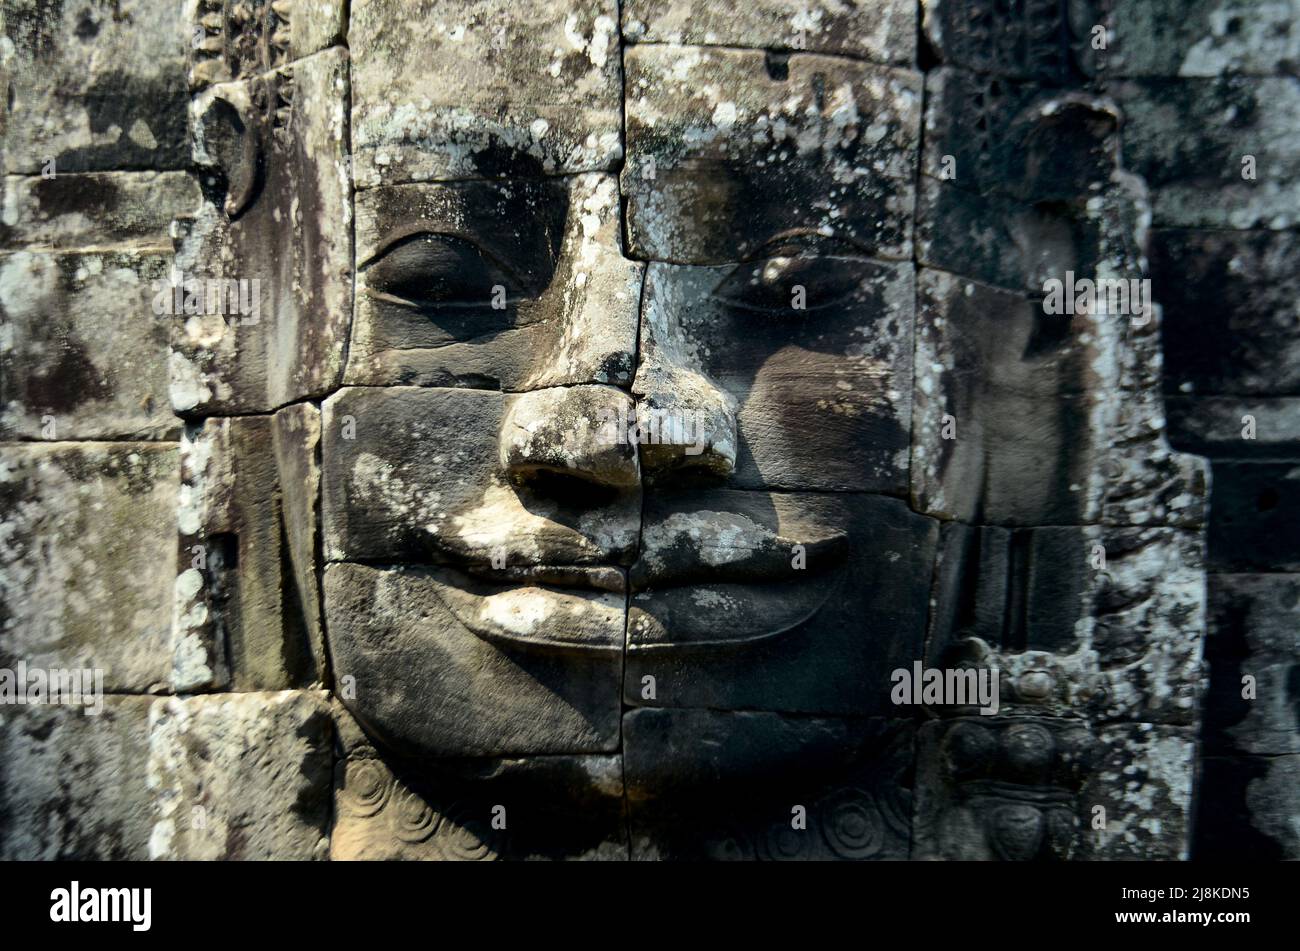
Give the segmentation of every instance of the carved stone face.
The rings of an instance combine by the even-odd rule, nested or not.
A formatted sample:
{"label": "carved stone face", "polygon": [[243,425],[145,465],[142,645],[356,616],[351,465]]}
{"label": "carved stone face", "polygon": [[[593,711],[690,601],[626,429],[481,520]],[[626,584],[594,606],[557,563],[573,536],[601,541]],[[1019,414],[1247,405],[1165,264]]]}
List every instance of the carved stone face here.
{"label": "carved stone face", "polygon": [[[530,60],[512,25],[509,47],[523,64],[505,62],[471,16],[460,44],[378,16],[389,51],[382,59],[365,42],[353,54],[353,162],[357,181],[354,322],[344,389],[323,404],[325,559],[330,642],[339,669],[363,684],[350,708],[380,742],[413,757],[634,754],[647,727],[684,738],[695,728],[717,736],[761,739],[779,715],[878,717],[889,712],[888,673],[921,655],[938,523],[908,510],[914,269],[909,260],[913,179],[922,102],[913,74],[817,55],[765,57],[761,51],[628,48],[620,71],[614,11],[577,3],[577,28],[556,45],[569,51],[502,90],[499,71],[461,107],[392,105],[394,87],[428,90],[447,82],[442,50],[465,59],[467,69],[503,71],[507,77]],[[626,780],[635,798],[655,800],[675,783],[697,794],[704,773],[718,765],[694,751],[674,749]],[[786,752],[736,765],[746,774],[829,769],[830,748],[810,757],[794,729]],[[627,111],[622,177],[615,152],[602,155],[611,107]],[[589,91],[588,107],[548,112],[557,83]],[[353,33],[366,37],[370,16],[353,17]],[[712,719],[704,711],[762,711]]]}
{"label": "carved stone face", "polygon": [[[1154,643],[1200,609],[1174,562],[1199,517],[1199,471],[1169,452],[1139,408],[1153,406],[1152,329],[1094,310],[1054,323],[1038,299],[1045,276],[1140,273],[1143,196],[1117,165],[1116,112],[1099,98],[1055,88],[1070,65],[991,82],[965,65],[989,40],[933,16],[931,44],[951,43],[952,66],[917,72],[914,3],[815,4],[819,15],[791,21],[780,3],[759,2],[737,21],[683,18],[681,4],[593,0],[547,3],[358,1],[351,4],[346,58],[334,48],[219,95],[234,106],[209,105],[208,157],[224,171],[226,221],[199,225],[232,256],[256,263],[306,200],[338,212],[332,226],[295,233],[272,281],[291,316],[260,359],[280,369],[281,387],[254,394],[188,364],[196,400],[243,408],[319,396],[323,615],[336,691],[344,707],[336,856],[621,855],[654,856],[890,858],[1066,855],[1073,847],[1075,796],[1089,775],[1093,737],[1085,716],[1179,718],[1182,698],[1152,690],[1141,673]],[[957,719],[923,725],[891,696],[892,672],[918,664],[999,667],[1007,724]],[[269,103],[262,152],[215,130],[245,126],[259,95]],[[509,799],[509,834],[488,824],[489,810]],[[350,233],[351,309],[338,261]],[[1088,567],[1096,544],[1113,552],[1108,573]],[[1171,665],[1195,666],[1195,647],[1175,649]],[[320,380],[291,376],[301,363],[326,368]],[[931,785],[914,803],[913,776]]]}

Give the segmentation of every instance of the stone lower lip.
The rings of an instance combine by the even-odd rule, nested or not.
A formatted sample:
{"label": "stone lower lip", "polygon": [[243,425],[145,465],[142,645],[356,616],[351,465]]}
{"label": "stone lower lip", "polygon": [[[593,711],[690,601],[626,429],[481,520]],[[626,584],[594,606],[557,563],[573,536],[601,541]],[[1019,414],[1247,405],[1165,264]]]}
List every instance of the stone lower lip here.
{"label": "stone lower lip", "polygon": [[624,646],[626,600],[624,593],[575,587],[554,587],[534,581],[501,584],[502,578],[484,582],[457,571],[444,570],[431,573],[438,598],[465,628],[482,639],[507,649],[545,651],[561,653],[621,653]]}
{"label": "stone lower lip", "polygon": [[801,626],[817,614],[841,582],[844,572],[843,567],[806,579],[766,584],[750,582],[701,583],[646,590],[633,595],[629,605],[627,651],[682,651],[739,648],[770,641]]}

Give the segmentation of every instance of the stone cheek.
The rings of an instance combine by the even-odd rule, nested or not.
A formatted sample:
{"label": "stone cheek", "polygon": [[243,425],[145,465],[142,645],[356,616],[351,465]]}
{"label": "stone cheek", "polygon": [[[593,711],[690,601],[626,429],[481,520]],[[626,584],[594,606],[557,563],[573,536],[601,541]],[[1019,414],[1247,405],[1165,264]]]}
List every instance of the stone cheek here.
{"label": "stone cheek", "polygon": [[355,678],[354,698],[344,701],[361,723],[397,752],[415,756],[484,756],[617,751],[620,709],[617,676],[622,660],[623,598],[606,592],[580,596],[541,588],[516,588],[492,594],[473,588],[454,572],[374,569],[357,565],[334,565],[326,570],[325,594],[339,677]]}
{"label": "stone cheek", "polygon": [[[516,486],[515,468],[503,454],[505,400],[499,393],[466,389],[346,387],[326,401],[323,417],[323,509],[326,560],[454,563],[489,570],[499,548],[504,566],[571,566],[627,563],[635,548],[639,523],[639,487],[609,484],[597,494],[609,504],[593,508],[578,492],[560,496],[542,491],[535,483]],[[597,427],[599,420],[594,413],[575,417],[568,428]],[[515,460],[527,461],[526,445]]]}
{"label": "stone cheek", "polygon": [[[632,392],[649,406],[682,416],[701,414],[715,453],[732,458],[732,484],[746,489],[904,492],[912,406],[913,321],[914,295],[911,266],[835,256],[832,248],[825,256],[794,264],[774,252],[750,262],[713,268],[650,264],[642,303],[641,359]],[[803,292],[806,310],[794,310],[790,303]]]}
{"label": "stone cheek", "polygon": [[[754,496],[747,492],[715,491],[665,507],[661,501],[648,505],[641,559],[633,568],[633,591],[629,608],[625,699],[628,704],[720,709],[762,709],[792,713],[889,716],[889,672],[920,656],[938,524],[908,511],[899,501],[876,496]],[[794,568],[796,545],[808,553],[807,567]],[[755,540],[770,538],[770,555],[761,558]],[[702,559],[681,564],[696,545]],[[645,696],[646,678],[655,685],[653,698]],[[684,534],[667,534],[669,525],[683,526]]]}

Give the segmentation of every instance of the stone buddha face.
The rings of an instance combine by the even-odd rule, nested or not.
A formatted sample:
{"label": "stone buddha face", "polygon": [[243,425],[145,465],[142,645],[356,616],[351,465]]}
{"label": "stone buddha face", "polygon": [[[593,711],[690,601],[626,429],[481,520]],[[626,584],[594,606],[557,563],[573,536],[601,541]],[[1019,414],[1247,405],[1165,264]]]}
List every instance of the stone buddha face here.
{"label": "stone buddha face", "polygon": [[[507,38],[517,65],[472,16],[463,38],[492,70],[521,73],[510,89],[473,87],[473,116],[494,116],[510,101],[503,130],[436,102],[446,74],[411,76],[430,65],[423,31],[387,21],[376,4],[352,28],[384,25],[385,60],[366,45],[354,52],[352,109],[357,269],[353,331],[343,389],[322,407],[327,619],[337,672],[356,676],[356,699],[345,702],[376,741],[408,759],[622,755],[622,778],[635,812],[678,789],[692,806],[715,797],[707,786],[788,771],[865,773],[891,799],[881,809],[900,810],[889,726],[845,721],[889,714],[888,672],[921,656],[937,522],[907,509],[915,282],[908,254],[921,99],[915,75],[837,58],[691,47],[620,47],[599,4],[582,10],[552,63],[538,63],[520,37]],[[393,105],[390,81],[432,90],[425,110]],[[552,107],[557,87],[590,90],[588,106],[569,112]],[[691,745],[749,745],[729,762]],[[669,848],[652,824],[638,848]],[[881,854],[906,853],[882,825]],[[839,748],[824,739],[834,731],[864,736]],[[848,810],[876,809],[868,791]],[[804,798],[836,790],[810,781]]]}
{"label": "stone buddha face", "polygon": [[[729,22],[684,2],[564,3],[352,3],[345,78],[311,82],[327,64],[301,60],[297,88],[337,92],[349,149],[333,159],[352,188],[339,229],[351,228],[352,301],[338,386],[319,391],[323,618],[341,715],[336,856],[789,857],[1035,857],[1069,852],[1091,738],[1084,710],[1119,716],[1151,699],[1128,682],[1145,648],[1120,634],[1148,602],[1184,508],[1180,474],[1143,469],[1150,493],[1170,502],[1145,536],[1130,513],[1144,502],[1105,496],[1106,426],[1136,430],[1126,460],[1141,469],[1149,430],[1113,414],[1107,390],[1152,391],[1113,350],[1148,346],[1097,313],[1064,328],[1046,321],[1033,286],[1057,268],[1132,270],[1140,216],[1113,159],[1114,118],[1099,102],[1033,86],[971,93],[981,106],[963,117],[958,94],[982,80],[956,66],[935,70],[925,116],[913,3],[815,4],[800,17],[771,2]],[[926,724],[891,700],[891,673],[919,662],[1002,666],[1009,711],[1027,718],[1008,727]],[[1086,567],[1109,513],[1129,533],[1105,582]],[[318,191],[336,187],[320,155],[284,149]],[[318,302],[332,277],[307,259],[296,274]],[[912,802],[916,774],[932,784],[928,801]],[[1118,614],[1107,643],[1095,619]]]}

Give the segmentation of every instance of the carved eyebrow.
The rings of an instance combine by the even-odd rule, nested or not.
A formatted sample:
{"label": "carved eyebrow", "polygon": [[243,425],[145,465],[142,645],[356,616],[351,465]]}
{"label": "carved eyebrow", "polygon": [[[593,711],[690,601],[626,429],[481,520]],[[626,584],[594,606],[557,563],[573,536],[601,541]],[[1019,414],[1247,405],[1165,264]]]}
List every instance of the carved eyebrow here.
{"label": "carved eyebrow", "polygon": [[413,242],[422,238],[442,240],[459,241],[475,249],[487,262],[496,267],[508,278],[522,288],[526,284],[516,270],[473,238],[458,230],[429,230],[426,226],[414,225],[394,232],[363,262],[357,265],[358,270],[367,268],[396,248]]}
{"label": "carved eyebrow", "polygon": [[430,227],[421,223],[414,225],[407,225],[387,234],[378,247],[363,261],[357,262],[356,269],[367,268],[375,262],[401,244],[407,244],[416,238],[433,238],[457,240],[477,249],[494,262],[498,258],[469,234],[453,227]]}
{"label": "carved eyebrow", "polygon": [[817,229],[809,227],[797,227],[778,232],[760,244],[739,263],[747,263],[768,257],[782,245],[792,242],[799,242],[810,248],[821,250],[841,250],[853,256],[859,255],[870,257],[870,252],[867,246],[852,238],[835,235],[829,235]]}

